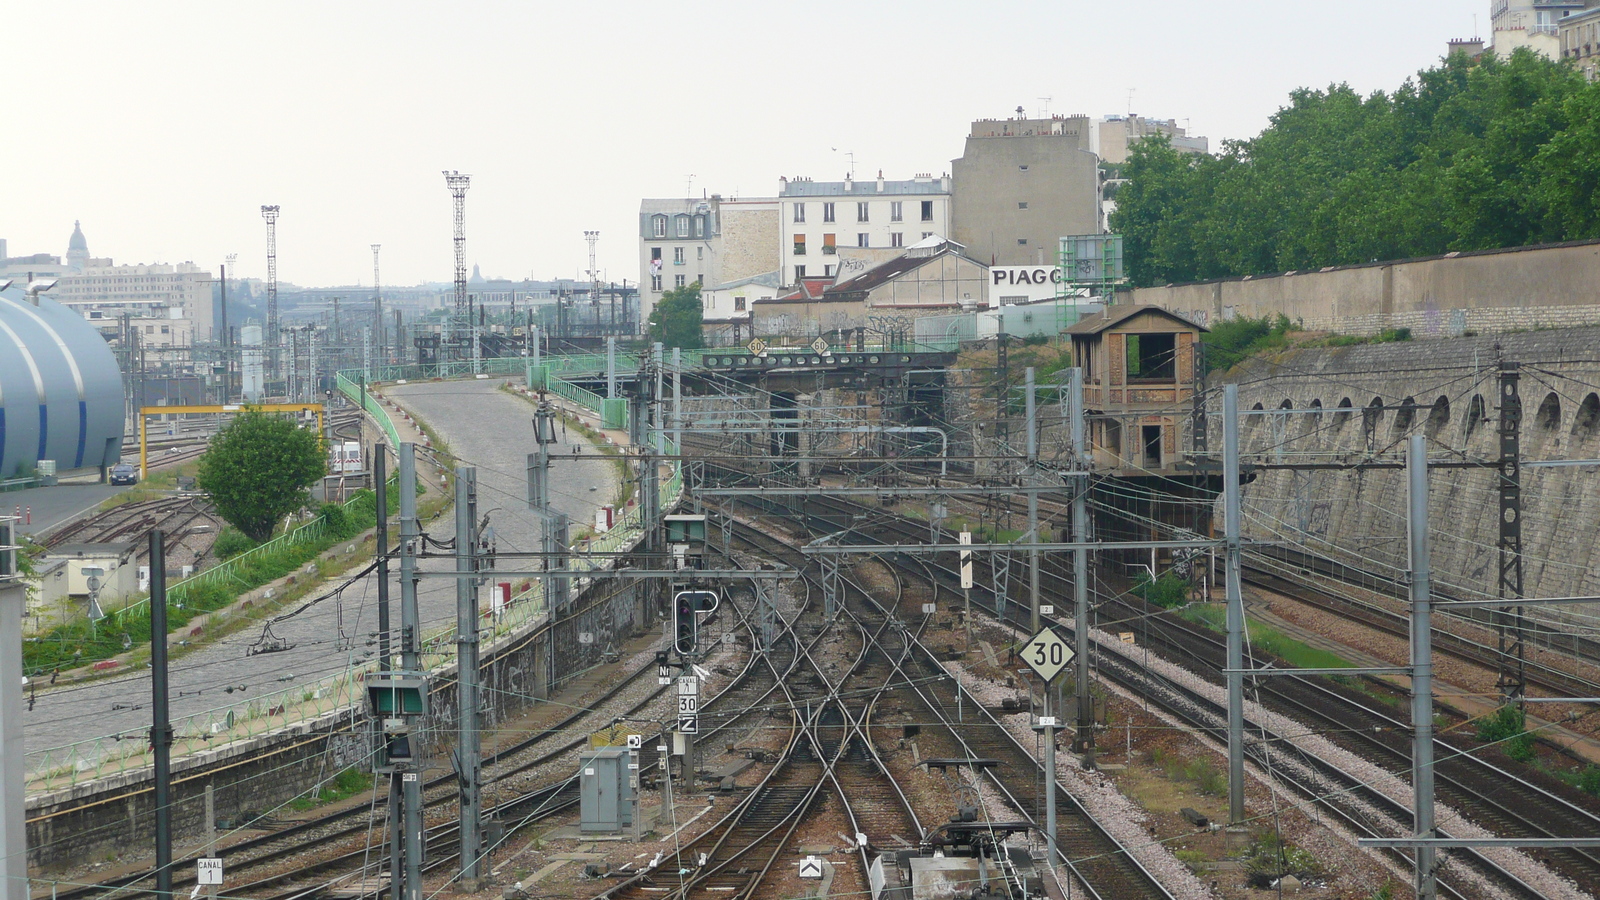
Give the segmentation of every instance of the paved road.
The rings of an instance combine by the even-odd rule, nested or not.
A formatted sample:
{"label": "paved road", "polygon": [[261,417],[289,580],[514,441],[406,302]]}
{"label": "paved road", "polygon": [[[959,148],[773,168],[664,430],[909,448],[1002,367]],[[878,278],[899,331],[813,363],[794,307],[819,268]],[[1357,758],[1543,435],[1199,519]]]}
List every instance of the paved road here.
{"label": "paved road", "polygon": [[[262,636],[262,629],[253,626],[185,656],[172,667],[170,701],[175,720],[335,673],[371,652],[365,641],[376,629],[376,579],[370,577],[353,584],[341,595],[271,628],[274,634],[294,645],[289,651],[251,656],[245,651]],[[386,393],[407,404],[436,430],[465,462],[479,466],[480,511],[489,511],[501,551],[533,549],[533,520],[526,510],[525,457],[531,442],[531,405],[496,389],[498,381],[433,383],[390,388]],[[38,694],[35,708],[24,714],[25,742],[30,751],[149,727],[150,682],[147,671],[120,678]],[[554,505],[580,522],[592,521],[594,507],[611,499],[615,481],[610,464],[591,451],[580,459],[562,458],[556,465]],[[419,594],[419,610],[426,631],[455,621],[454,584],[444,579],[424,579]],[[445,540],[454,534],[450,515],[423,525],[428,533]],[[390,585],[395,620],[398,624],[398,581]],[[571,445],[562,444],[556,454],[571,454]],[[448,569],[446,560],[428,565]]]}
{"label": "paved road", "polygon": [[123,491],[129,487],[92,483],[88,484],[64,484],[0,493],[0,514],[24,514],[31,506],[31,523],[25,522],[19,523],[18,530],[23,534],[38,535],[69,519],[91,510],[105,500]]}

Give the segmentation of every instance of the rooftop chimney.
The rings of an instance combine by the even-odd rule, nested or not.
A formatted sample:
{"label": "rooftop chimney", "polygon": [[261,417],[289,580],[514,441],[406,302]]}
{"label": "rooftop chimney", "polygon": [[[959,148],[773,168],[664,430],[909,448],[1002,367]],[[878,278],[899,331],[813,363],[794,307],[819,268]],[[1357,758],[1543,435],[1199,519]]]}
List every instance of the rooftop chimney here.
{"label": "rooftop chimney", "polygon": [[884,188],[884,177],[881,169],[877,172],[876,187],[877,192],[883,192]]}

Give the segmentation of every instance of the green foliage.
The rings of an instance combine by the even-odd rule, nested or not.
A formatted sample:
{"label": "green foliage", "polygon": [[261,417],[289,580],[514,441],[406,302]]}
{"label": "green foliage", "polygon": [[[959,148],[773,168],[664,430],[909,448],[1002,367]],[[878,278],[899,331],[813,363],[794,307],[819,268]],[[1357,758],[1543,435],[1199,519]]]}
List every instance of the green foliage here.
{"label": "green foliage", "polygon": [[651,340],[661,342],[665,348],[693,349],[703,347],[702,334],[703,308],[701,298],[701,286],[698,281],[683,287],[665,292],[650,314],[648,325]]}
{"label": "green foliage", "polygon": [[[1312,668],[1346,668],[1352,666],[1349,661],[1331,652],[1310,646],[1268,626],[1252,623],[1247,628],[1250,646],[1254,652],[1269,654],[1297,667]],[[1226,610],[1221,604],[1192,603],[1179,610],[1177,616],[1219,632],[1226,630]]]}
{"label": "green foliage", "polygon": [[1594,796],[1600,796],[1600,766],[1590,764],[1581,770],[1556,772],[1557,777],[1579,789]]}
{"label": "green foliage", "polygon": [[352,767],[339,772],[332,781],[321,786],[312,792],[292,800],[288,805],[296,811],[306,811],[319,805],[339,801],[371,790],[374,780],[372,775]]}
{"label": "green foliage", "polygon": [[1292,874],[1301,879],[1314,878],[1324,874],[1324,868],[1315,855],[1284,840],[1276,834],[1263,834],[1254,840],[1242,860],[1248,885],[1258,888],[1268,888],[1281,877]]}
{"label": "green foliage", "polygon": [[1353,264],[1389,259],[1600,237],[1600,83],[1588,83],[1572,66],[1520,49],[1505,59],[1488,53],[1472,61],[1459,53],[1409,79],[1396,90],[1363,97],[1347,84],[1295,90],[1264,131],[1251,140],[1226,142],[1217,156],[1179,154],[1163,139],[1137,142],[1121,172],[1129,181],[1119,190],[1110,229],[1124,235],[1128,272],[1134,284],[1149,285]]}
{"label": "green foliage", "polygon": [[1281,313],[1274,318],[1264,316],[1258,319],[1242,317],[1217,322],[1201,338],[1207,372],[1229,368],[1246,357],[1267,351],[1287,347],[1289,333],[1298,329]]}
{"label": "green foliage", "polygon": [[210,495],[220,515],[238,530],[259,543],[270,538],[277,523],[309,501],[308,487],[318,482],[326,471],[324,440],[316,433],[299,427],[291,419],[249,407],[213,438],[199,465],[197,484]]}
{"label": "green foliage", "polygon": [[1137,574],[1134,590],[1148,602],[1169,609],[1187,604],[1192,587],[1191,582],[1171,572],[1165,572],[1157,579],[1152,579],[1148,571],[1142,571]]}
{"label": "green foliage", "polygon": [[[288,546],[276,546],[235,560],[232,578],[225,584],[209,583],[199,586],[169,585],[168,620],[170,630],[178,631],[196,616],[232,605],[241,594],[296,571],[328,549],[375,524],[375,497],[370,490],[355,495],[343,517],[348,524],[348,533],[335,534],[328,528],[319,538]],[[24,642],[24,671],[36,674],[59,668],[70,668],[110,658],[124,651],[124,634],[134,645],[147,644],[152,637],[147,603],[141,608],[97,625],[81,621],[58,626],[47,633]],[[219,544],[230,531],[226,530],[218,538]]]}
{"label": "green foliage", "polygon": [[1370,895],[1370,900],[1395,900],[1395,890],[1393,882],[1386,882]]}
{"label": "green foliage", "polygon": [[1174,850],[1174,856],[1191,870],[1197,873],[1204,871],[1211,861],[1209,855],[1202,851],[1189,849]]}
{"label": "green foliage", "polygon": [[1200,793],[1212,796],[1224,796],[1227,792],[1227,777],[1209,754],[1194,756],[1169,753],[1158,747],[1152,751],[1152,761],[1161,768],[1166,777],[1173,781],[1186,781],[1192,783]]}
{"label": "green foliage", "polygon": [[1516,706],[1508,704],[1479,720],[1477,735],[1478,740],[1487,743],[1497,743],[1508,758],[1522,762],[1531,761],[1535,756],[1533,735],[1525,730],[1525,713]]}
{"label": "green foliage", "polygon": [[226,560],[241,553],[258,546],[258,543],[232,527],[222,529],[213,545],[212,552],[219,560]]}

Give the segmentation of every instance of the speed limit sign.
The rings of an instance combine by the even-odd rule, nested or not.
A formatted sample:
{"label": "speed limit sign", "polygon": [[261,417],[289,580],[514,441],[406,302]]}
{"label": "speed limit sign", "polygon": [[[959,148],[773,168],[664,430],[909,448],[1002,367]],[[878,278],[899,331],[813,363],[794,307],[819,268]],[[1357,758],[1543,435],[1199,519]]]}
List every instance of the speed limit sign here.
{"label": "speed limit sign", "polygon": [[1074,657],[1074,652],[1067,644],[1052,628],[1047,626],[1028,641],[1022,654],[1024,660],[1045,683],[1053,681]]}

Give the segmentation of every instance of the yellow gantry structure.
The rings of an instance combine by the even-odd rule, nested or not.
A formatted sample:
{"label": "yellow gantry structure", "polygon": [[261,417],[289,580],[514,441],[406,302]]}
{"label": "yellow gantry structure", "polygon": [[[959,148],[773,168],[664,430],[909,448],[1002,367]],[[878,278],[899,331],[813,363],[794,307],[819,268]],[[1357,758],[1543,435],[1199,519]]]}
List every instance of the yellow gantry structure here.
{"label": "yellow gantry structure", "polygon": [[325,413],[323,403],[268,403],[264,404],[225,404],[158,406],[139,407],[139,465],[141,482],[148,476],[147,453],[147,422],[150,415],[204,413],[222,414],[243,412],[248,408],[271,412],[314,412],[317,418],[319,435],[325,431]]}

